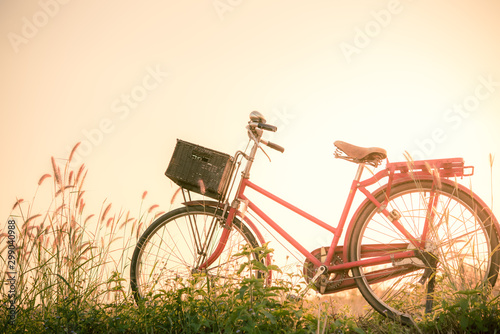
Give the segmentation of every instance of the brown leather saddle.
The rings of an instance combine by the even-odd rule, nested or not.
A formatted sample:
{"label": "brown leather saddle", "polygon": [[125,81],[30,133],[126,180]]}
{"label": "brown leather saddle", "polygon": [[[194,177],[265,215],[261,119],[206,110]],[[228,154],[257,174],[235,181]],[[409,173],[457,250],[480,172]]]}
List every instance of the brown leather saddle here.
{"label": "brown leather saddle", "polygon": [[334,144],[337,149],[334,157],[357,163],[366,163],[372,165],[376,167],[380,164],[382,160],[386,159],[387,153],[385,149],[374,147],[367,148],[354,145],[341,141],[335,141]]}

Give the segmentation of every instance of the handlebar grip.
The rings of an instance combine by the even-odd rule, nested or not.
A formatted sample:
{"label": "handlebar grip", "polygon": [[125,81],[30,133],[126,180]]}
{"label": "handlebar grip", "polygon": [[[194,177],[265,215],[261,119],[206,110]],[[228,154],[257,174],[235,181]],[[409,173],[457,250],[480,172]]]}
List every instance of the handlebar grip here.
{"label": "handlebar grip", "polygon": [[268,142],[265,144],[269,147],[278,151],[282,153],[284,153],[284,151],[285,149],[281,146],[274,143],[268,141]]}
{"label": "handlebar grip", "polygon": [[275,126],[263,123],[258,123],[257,126],[258,128],[269,131],[275,132],[277,131],[277,127]]}

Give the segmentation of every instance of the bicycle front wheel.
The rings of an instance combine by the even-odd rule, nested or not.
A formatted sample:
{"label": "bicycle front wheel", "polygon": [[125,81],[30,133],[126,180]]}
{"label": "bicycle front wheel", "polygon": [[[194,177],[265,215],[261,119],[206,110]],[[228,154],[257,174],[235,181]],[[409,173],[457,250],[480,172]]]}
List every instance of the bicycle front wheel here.
{"label": "bicycle front wheel", "polygon": [[[435,310],[443,300],[449,300],[457,291],[483,288],[484,284],[494,285],[498,276],[499,260],[497,249],[499,238],[496,230],[494,217],[471,194],[452,184],[443,182],[439,189],[433,189],[433,180],[420,180],[393,185],[388,199],[387,210],[393,212],[400,223],[425,249],[418,253],[421,256],[390,261],[386,264],[368,265],[353,268],[353,275],[360,291],[371,306],[380,313],[406,323],[410,323]],[[384,255],[417,249],[373,203],[369,202],[361,212],[351,235],[349,250],[350,262],[380,256],[374,249],[384,249]],[[374,196],[382,204],[387,196],[387,187]]]}
{"label": "bicycle front wheel", "polygon": [[[201,206],[183,207],[165,214],[152,223],[140,238],[133,254],[131,265],[131,287],[135,298],[137,302],[144,298],[148,299],[155,295],[178,289],[195,274],[209,276],[214,283],[221,284],[231,284],[253,273],[249,271],[244,272],[240,275],[236,275],[241,263],[249,261],[246,256],[234,256],[247,245],[253,248],[260,246],[250,230],[238,218],[234,219],[227,242],[221,255],[212,263],[206,266],[206,260],[213,254],[217,247],[224,230],[227,216],[222,218],[223,210],[199,205]],[[256,255],[252,253],[253,259],[257,259]]]}

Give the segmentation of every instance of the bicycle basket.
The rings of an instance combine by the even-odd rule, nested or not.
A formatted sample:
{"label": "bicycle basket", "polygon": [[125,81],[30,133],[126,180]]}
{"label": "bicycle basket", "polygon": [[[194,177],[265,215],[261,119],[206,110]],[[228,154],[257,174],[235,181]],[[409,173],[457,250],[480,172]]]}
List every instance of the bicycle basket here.
{"label": "bicycle basket", "polygon": [[232,174],[234,158],[229,155],[178,139],[170,162],[166,171],[165,175],[182,188],[216,199],[220,199],[224,196]]}

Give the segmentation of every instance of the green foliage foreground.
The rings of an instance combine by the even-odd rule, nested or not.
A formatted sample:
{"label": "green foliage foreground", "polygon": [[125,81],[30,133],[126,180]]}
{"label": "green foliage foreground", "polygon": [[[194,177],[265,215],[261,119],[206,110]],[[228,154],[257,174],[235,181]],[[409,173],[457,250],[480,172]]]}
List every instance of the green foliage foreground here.
{"label": "green foliage foreground", "polygon": [[[84,183],[86,171],[83,165],[76,171],[69,167],[71,156],[62,168],[52,159],[53,174],[43,174],[38,183],[40,188],[46,184],[44,180],[52,178],[52,191],[47,208],[39,213],[34,208],[35,196],[31,204],[19,199],[14,206],[16,220],[16,256],[15,281],[8,276],[9,235],[5,229],[0,236],[0,333],[411,333],[500,333],[500,301],[490,290],[458,291],[454,299],[437,306],[437,312],[431,317],[418,321],[414,327],[408,327],[372,313],[360,318],[351,315],[335,305],[308,299],[289,298],[300,294],[299,288],[286,279],[281,280],[273,279],[273,285],[265,284],[269,270],[280,271],[274,266],[267,267],[250,255],[253,251],[261,258],[271,251],[265,244],[263,248],[241,250],[240,256],[246,256],[249,260],[241,267],[254,266],[264,274],[262,278],[251,277],[222,283],[215,277],[201,274],[190,278],[178,278],[177,285],[179,289],[149,296],[138,305],[134,301],[124,275],[128,270],[128,260],[143,226],[149,225],[161,212],[156,212],[157,204],[139,212],[139,219],[132,218],[129,213],[110,214],[111,204],[104,203],[99,214],[86,213]],[[15,301],[11,297],[11,286],[15,291]],[[13,304],[15,308],[15,319],[11,318]]]}
{"label": "green foliage foreground", "polygon": [[[278,280],[272,287],[264,284],[266,278],[246,278],[236,284],[230,283],[218,284],[218,279],[201,274],[187,279],[178,278],[177,283],[178,289],[174,291],[165,291],[154,296],[148,296],[147,300],[136,305],[130,295],[111,303],[102,304],[88,301],[83,294],[76,294],[72,289],[57,303],[48,308],[38,305],[23,309],[19,309],[13,325],[5,308],[2,309],[0,331],[6,333],[164,333],[498,333],[500,326],[500,306],[498,297],[494,297],[487,291],[458,291],[455,299],[440,306],[441,311],[435,314],[432,319],[424,319],[412,328],[396,323],[377,314],[362,318],[356,318],[346,313],[338,312],[327,307],[321,311],[321,304],[288,297],[300,291],[286,282]],[[120,276],[116,273],[110,278],[119,288],[119,292],[124,293]],[[269,251],[266,247],[250,251],[261,253]],[[254,265],[256,260],[249,260],[246,265]],[[265,272],[271,268],[264,267]]]}

